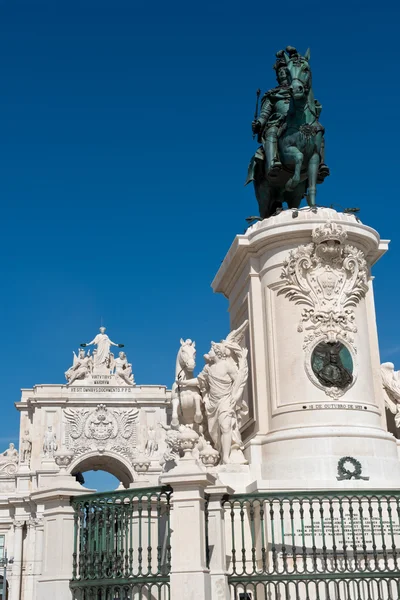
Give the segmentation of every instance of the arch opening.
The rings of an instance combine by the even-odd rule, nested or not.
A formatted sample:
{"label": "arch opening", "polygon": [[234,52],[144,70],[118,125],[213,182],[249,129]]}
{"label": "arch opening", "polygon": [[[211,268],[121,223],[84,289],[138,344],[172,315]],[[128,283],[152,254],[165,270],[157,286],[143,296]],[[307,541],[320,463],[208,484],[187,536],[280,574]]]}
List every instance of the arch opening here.
{"label": "arch opening", "polygon": [[[75,477],[80,476],[77,474],[83,474],[83,478],[85,473],[102,471],[113,476],[117,480],[116,485],[109,490],[115,489],[120,482],[126,489],[129,488],[134,479],[132,471],[126,463],[118,458],[117,457],[104,454],[103,455],[95,454],[83,457],[80,460],[74,461],[70,468],[70,474]],[[109,478],[105,478],[104,480],[109,482],[109,485],[113,485],[114,481]],[[89,487],[90,475],[88,478],[88,482],[85,481],[85,487]],[[94,480],[92,477],[93,481],[99,480],[97,476]]]}

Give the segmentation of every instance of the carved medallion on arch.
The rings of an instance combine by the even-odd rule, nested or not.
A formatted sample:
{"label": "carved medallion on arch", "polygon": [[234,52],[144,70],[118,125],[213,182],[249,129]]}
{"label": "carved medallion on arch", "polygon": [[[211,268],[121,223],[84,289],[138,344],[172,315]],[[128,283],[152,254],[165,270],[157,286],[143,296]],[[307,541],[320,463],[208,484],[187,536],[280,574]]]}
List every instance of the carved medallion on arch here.
{"label": "carved medallion on arch", "polygon": [[120,409],[110,408],[103,404],[99,404],[93,409],[86,408],[78,409],[67,408],[63,412],[66,422],[66,435],[65,444],[67,448],[73,451],[76,456],[87,454],[95,450],[100,454],[110,450],[123,455],[131,462],[137,454],[137,428],[139,409]]}

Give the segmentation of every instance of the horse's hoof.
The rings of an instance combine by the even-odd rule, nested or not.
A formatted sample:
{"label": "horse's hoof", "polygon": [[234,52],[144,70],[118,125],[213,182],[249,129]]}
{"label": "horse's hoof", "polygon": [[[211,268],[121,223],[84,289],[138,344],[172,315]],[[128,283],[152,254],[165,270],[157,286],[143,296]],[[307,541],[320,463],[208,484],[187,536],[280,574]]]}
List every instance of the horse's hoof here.
{"label": "horse's hoof", "polygon": [[202,414],[200,413],[196,413],[194,417],[194,422],[198,424],[202,422],[203,418]]}
{"label": "horse's hoof", "polygon": [[176,427],[179,425],[179,420],[176,418],[172,418],[171,421],[171,426]]}

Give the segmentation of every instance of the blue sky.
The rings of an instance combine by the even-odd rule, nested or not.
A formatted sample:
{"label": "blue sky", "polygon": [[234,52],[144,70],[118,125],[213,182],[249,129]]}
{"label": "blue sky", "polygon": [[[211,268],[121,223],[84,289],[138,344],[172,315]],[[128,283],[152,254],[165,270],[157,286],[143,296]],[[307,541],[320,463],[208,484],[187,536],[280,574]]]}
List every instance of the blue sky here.
{"label": "blue sky", "polygon": [[2,294],[0,298],[2,386],[2,445],[18,436],[18,414],[14,407],[21,387],[62,382],[73,351],[82,340],[93,339],[102,317],[112,340],[124,343],[138,383],[172,384],[179,337],[192,337],[197,341],[199,362],[211,339],[223,338],[229,327],[226,299],[213,294],[209,285],[235,234],[245,230],[245,217],[258,213],[252,189],[243,187],[248,161],[255,148],[250,129],[257,86],[265,90],[274,85],[274,53],[289,44],[304,52],[310,45],[314,92],[323,105],[321,120],[326,129],[326,159],[332,174],[319,189],[318,203],[361,207],[360,218],[392,241],[389,252],[374,269],[377,314],[382,360],[391,360],[400,367],[400,325],[398,317],[398,265],[400,260],[398,165],[399,116],[398,39],[399,9],[396,2],[256,3],[232,1],[172,2],[124,0],[64,1],[0,0],[0,165]]}

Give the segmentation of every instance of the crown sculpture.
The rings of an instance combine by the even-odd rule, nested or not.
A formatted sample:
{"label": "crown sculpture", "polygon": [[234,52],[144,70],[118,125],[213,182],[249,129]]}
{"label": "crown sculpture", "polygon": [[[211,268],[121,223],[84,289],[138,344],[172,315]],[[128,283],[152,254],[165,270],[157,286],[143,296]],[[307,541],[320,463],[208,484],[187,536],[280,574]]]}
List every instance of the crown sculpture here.
{"label": "crown sculpture", "polygon": [[336,223],[331,221],[328,221],[322,225],[315,228],[312,233],[312,239],[315,244],[322,244],[330,241],[335,242],[341,245],[344,243],[347,238],[347,233],[342,225]]}
{"label": "crown sculpture", "polygon": [[257,110],[260,90],[257,91],[256,108],[252,128],[253,134],[261,144],[250,161],[246,183],[253,182],[261,218],[268,218],[281,208],[284,201],[291,208],[298,208],[303,198],[307,196],[307,201],[310,207],[316,206],[316,183],[322,183],[329,174],[329,169],[324,161],[324,129],[319,120],[322,109],[321,105],[314,97],[312,87],[312,76],[309,63],[310,50],[302,57],[294,47],[289,46],[276,54],[277,59],[274,67],[276,74],[278,86],[266,92],[261,99],[261,111]]}

